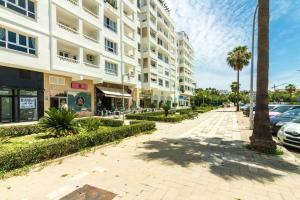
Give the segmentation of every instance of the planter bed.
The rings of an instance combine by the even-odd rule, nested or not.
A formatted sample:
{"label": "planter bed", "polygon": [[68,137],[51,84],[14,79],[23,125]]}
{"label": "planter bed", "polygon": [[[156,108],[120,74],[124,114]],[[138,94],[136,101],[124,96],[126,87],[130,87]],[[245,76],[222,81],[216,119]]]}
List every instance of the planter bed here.
{"label": "planter bed", "polygon": [[[68,155],[74,153],[78,152],[87,148],[100,145],[135,135],[146,131],[155,130],[155,123],[144,121],[135,122],[130,125],[120,125],[119,122],[106,121],[105,123],[101,122],[103,124],[109,124],[109,126],[100,125],[96,131],[86,131],[84,128],[79,134],[58,138],[49,137],[47,133],[39,133],[18,137],[4,137],[0,137],[2,144],[0,142],[0,174],[29,165],[34,164]],[[3,140],[6,138],[7,141]]]}

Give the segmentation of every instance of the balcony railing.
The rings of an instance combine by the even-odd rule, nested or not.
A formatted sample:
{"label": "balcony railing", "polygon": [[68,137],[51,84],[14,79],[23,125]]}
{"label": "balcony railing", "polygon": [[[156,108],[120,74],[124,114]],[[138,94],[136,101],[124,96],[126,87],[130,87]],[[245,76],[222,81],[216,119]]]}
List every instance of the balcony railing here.
{"label": "balcony railing", "polygon": [[91,67],[98,68],[98,65],[95,63],[90,62],[88,61],[84,61],[84,64]]}
{"label": "balcony railing", "polygon": [[84,34],[83,33],[84,38],[85,38],[94,42],[99,43],[98,39],[88,36]]}
{"label": "balcony railing", "polygon": [[60,60],[69,62],[77,64],[79,64],[79,60],[71,58],[58,55],[57,55]]}
{"label": "balcony railing", "polygon": [[117,1],[113,0],[104,0],[104,2],[108,4],[115,9],[118,9],[117,5]]}
{"label": "balcony railing", "polygon": [[74,28],[72,28],[59,22],[57,22],[57,24],[60,28],[73,33],[75,34],[79,34],[78,30],[77,30]]}
{"label": "balcony railing", "polygon": [[96,18],[99,18],[99,15],[91,11],[87,8],[83,6],[83,10],[90,14]]}

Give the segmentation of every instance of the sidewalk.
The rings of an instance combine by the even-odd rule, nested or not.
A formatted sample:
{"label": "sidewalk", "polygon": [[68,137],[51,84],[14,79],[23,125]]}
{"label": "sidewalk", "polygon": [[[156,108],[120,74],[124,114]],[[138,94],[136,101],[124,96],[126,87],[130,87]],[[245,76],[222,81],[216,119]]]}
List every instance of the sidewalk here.
{"label": "sidewalk", "polygon": [[153,199],[187,200],[212,199],[228,200],[239,199],[267,199],[271,200],[282,199],[295,200],[300,198],[300,165],[287,155],[279,157],[262,155],[250,151],[244,147],[249,137],[250,132],[246,130],[246,118],[230,109],[223,109],[203,114],[195,120],[188,120],[178,124],[157,123],[158,130],[153,134],[134,137],[117,144],[107,146],[81,156],[77,155],[65,159],[61,162],[51,164],[42,169],[35,169],[26,176],[14,177],[0,182],[0,189],[1,199],[35,199],[39,200],[46,199],[51,200],[58,199],[86,184],[112,192],[118,195],[115,199],[126,199],[130,200]]}

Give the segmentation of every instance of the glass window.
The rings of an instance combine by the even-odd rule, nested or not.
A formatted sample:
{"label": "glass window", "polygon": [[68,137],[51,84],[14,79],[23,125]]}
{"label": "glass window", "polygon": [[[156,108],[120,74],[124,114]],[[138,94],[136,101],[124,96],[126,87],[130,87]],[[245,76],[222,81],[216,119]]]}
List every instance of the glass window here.
{"label": "glass window", "polygon": [[25,46],[27,45],[27,37],[23,35],[19,34],[19,44]]}
{"label": "glass window", "polygon": [[18,5],[23,8],[26,8],[26,0],[18,0]]}
{"label": "glass window", "polygon": [[107,74],[114,75],[116,76],[117,74],[117,70],[118,70],[117,68],[117,64],[106,61],[105,62],[105,71]]}
{"label": "glass window", "polygon": [[16,43],[16,33],[9,31],[8,32],[8,41],[14,43]]}
{"label": "glass window", "polygon": [[20,95],[31,96],[37,96],[37,91],[24,90],[20,90]]}
{"label": "glass window", "polygon": [[0,95],[12,95],[12,90],[8,89],[0,89]]}
{"label": "glass window", "polygon": [[33,121],[38,120],[38,116],[37,107],[38,107],[37,102],[37,97],[20,97],[20,106],[19,104],[20,110],[20,121]]}
{"label": "glass window", "polygon": [[106,50],[111,52],[117,54],[117,44],[109,40],[105,39],[105,48]]}
{"label": "glass window", "polygon": [[35,39],[31,37],[29,37],[29,48],[35,49]]}
{"label": "glass window", "polygon": [[105,16],[104,17],[104,23],[105,27],[106,27],[114,32],[117,32],[117,23],[109,18]]}
{"label": "glass window", "polygon": [[35,6],[33,2],[32,1],[28,1],[28,11],[32,13],[35,13]]}

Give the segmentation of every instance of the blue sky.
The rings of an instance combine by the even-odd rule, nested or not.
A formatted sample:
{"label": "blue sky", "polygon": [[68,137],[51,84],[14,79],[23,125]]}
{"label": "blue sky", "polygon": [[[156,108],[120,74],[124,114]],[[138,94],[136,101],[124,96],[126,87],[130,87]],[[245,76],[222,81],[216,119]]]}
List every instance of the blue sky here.
{"label": "blue sky", "polygon": [[[226,61],[226,56],[228,52],[238,45],[247,45],[250,49],[253,14],[257,0],[166,0],[171,10],[171,15],[174,20],[177,31],[184,30],[189,34],[196,53],[196,76],[198,87],[214,87],[220,89],[229,89],[230,83],[236,80],[236,73],[227,66]],[[300,87],[300,57],[300,0],[270,0],[271,4],[270,43],[270,87],[274,84],[292,83]],[[241,79],[242,89],[249,89],[249,81],[250,66],[247,66],[241,74]]]}

